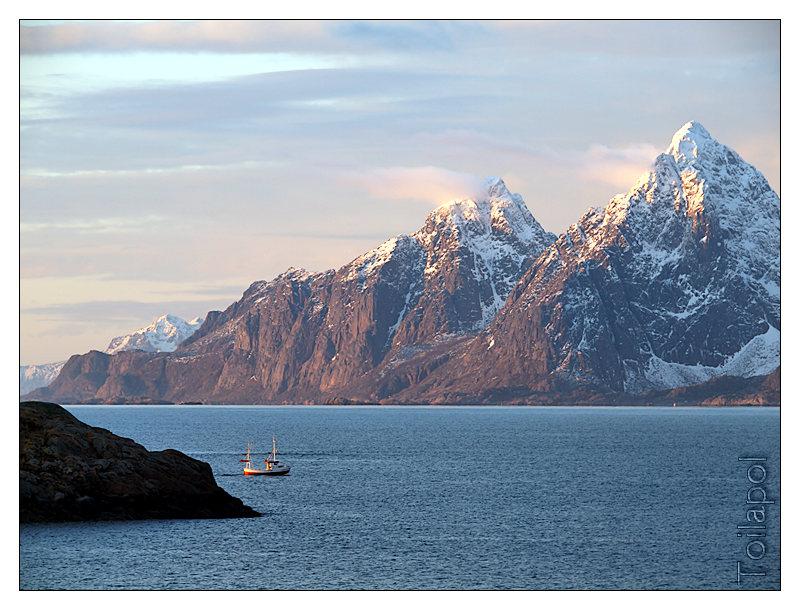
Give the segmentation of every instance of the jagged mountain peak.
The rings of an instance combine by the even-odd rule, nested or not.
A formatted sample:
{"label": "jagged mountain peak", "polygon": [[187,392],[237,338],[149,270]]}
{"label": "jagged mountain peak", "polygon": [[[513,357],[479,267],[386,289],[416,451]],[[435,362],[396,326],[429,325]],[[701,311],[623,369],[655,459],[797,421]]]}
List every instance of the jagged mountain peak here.
{"label": "jagged mountain peak", "polygon": [[[254,299],[258,297],[265,291],[277,284],[287,282],[304,282],[317,276],[330,272],[315,273],[307,271],[305,268],[291,266],[270,280],[258,280],[254,282],[243,292],[243,299]],[[202,318],[196,318],[195,320],[199,319],[202,324]]]}
{"label": "jagged mountain peak", "polygon": [[487,196],[490,198],[499,198],[512,197],[512,195],[501,177],[491,176],[485,179],[484,184],[486,188]]}
{"label": "jagged mountain peak", "polygon": [[304,268],[291,266],[284,272],[277,277],[276,280],[280,280],[282,279],[301,282],[306,280],[315,275],[314,273],[308,271]]}
{"label": "jagged mountain peak", "polygon": [[[761,173],[731,149],[714,139],[702,125],[692,120],[676,132],[668,148],[626,194],[615,196],[603,210],[589,210],[538,260],[526,279],[526,291],[519,291],[518,319],[530,319],[531,311],[554,302],[562,321],[548,325],[546,331],[561,360],[555,370],[585,381],[590,377],[629,392],[699,383],[721,374],[767,374],[777,366],[780,334],[780,201]],[[606,366],[616,357],[618,365]]]}
{"label": "jagged mountain peak", "polygon": [[147,328],[162,328],[168,325],[173,325],[187,324],[188,322],[182,318],[178,316],[171,314],[165,314],[155,319],[153,323]]}
{"label": "jagged mountain peak", "polygon": [[706,147],[719,145],[703,125],[696,121],[689,121],[676,131],[672,138],[667,151],[676,161],[690,163],[698,158]]}
{"label": "jagged mountain peak", "polygon": [[19,368],[19,390],[20,396],[24,395],[38,388],[46,386],[54,380],[58,375],[66,361],[35,365],[21,365]]}
{"label": "jagged mountain peak", "polygon": [[658,155],[648,170],[641,174],[626,194],[617,195],[614,199],[622,199],[643,190],[666,185],[675,180],[680,180],[680,175],[686,171],[699,171],[705,166],[712,166],[728,155],[733,162],[745,163],[736,153],[716,140],[701,123],[693,120],[686,123],[673,134],[669,144],[662,154]]}
{"label": "jagged mountain peak", "polygon": [[473,197],[450,201],[439,206],[428,215],[425,225],[414,234],[424,244],[434,240],[444,232],[452,232],[463,237],[467,234],[504,234],[512,237],[523,243],[537,248],[551,241],[554,236],[543,229],[533,216],[520,195],[510,191],[502,178],[490,177],[484,180],[481,188]]}
{"label": "jagged mountain peak", "polygon": [[422,256],[423,250],[427,252],[426,274],[430,275],[438,269],[438,262],[442,254],[462,247],[481,255],[488,256],[499,249],[500,257],[511,248],[517,258],[536,254],[554,239],[554,235],[544,230],[535,219],[519,194],[511,193],[502,178],[490,177],[485,179],[480,190],[470,198],[449,201],[439,206],[429,213],[423,226],[412,234],[401,234],[387,240],[375,248],[358,257],[348,264],[348,279],[368,276],[379,270],[389,261],[399,255],[407,257]]}
{"label": "jagged mountain peak", "polygon": [[674,135],[666,151],[657,157],[650,168],[640,176],[627,193],[616,195],[599,214],[585,216],[567,232],[572,234],[578,226],[587,231],[586,220],[592,220],[592,226],[612,229],[623,225],[650,224],[654,237],[663,232],[663,224],[687,216],[695,219],[695,229],[705,231],[710,222],[728,233],[752,233],[757,225],[767,222],[772,225],[779,214],[779,200],[762,174],[732,149],[716,140],[698,121],[690,121],[682,126]]}
{"label": "jagged mountain peak", "polygon": [[429,219],[446,220],[459,223],[466,221],[478,222],[490,228],[492,218],[502,214],[504,210],[510,207],[525,206],[521,196],[510,192],[502,178],[496,177],[489,177],[484,180],[480,188],[470,197],[448,201],[440,205],[429,214]]}
{"label": "jagged mountain peak", "polygon": [[343,277],[344,281],[350,281],[357,277],[363,280],[379,271],[389,262],[399,257],[418,256],[422,256],[420,246],[414,238],[406,234],[400,234],[385,241],[376,247],[359,256],[343,268],[347,270]]}
{"label": "jagged mountain peak", "polygon": [[733,149],[716,139],[698,121],[691,121],[680,128],[674,135],[666,152],[657,159],[656,166],[666,158],[683,177],[695,173],[699,180],[716,183],[719,188],[731,188],[764,190],[769,188],[766,180],[759,170],[745,160]]}

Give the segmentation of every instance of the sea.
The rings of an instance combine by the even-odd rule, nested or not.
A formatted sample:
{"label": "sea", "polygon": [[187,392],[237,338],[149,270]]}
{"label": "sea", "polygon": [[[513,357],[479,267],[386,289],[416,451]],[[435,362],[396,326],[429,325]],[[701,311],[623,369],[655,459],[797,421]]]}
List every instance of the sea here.
{"label": "sea", "polygon": [[[777,408],[531,407],[81,406],[68,408],[80,420],[133,439],[152,450],[175,448],[210,464],[219,485],[264,515],[248,519],[65,523],[20,526],[20,589],[367,589],[371,590],[510,589],[780,589],[780,416]],[[281,459],[292,465],[289,477],[243,477],[239,461],[248,441],[265,454],[275,434]],[[746,511],[767,507],[758,515]]]}

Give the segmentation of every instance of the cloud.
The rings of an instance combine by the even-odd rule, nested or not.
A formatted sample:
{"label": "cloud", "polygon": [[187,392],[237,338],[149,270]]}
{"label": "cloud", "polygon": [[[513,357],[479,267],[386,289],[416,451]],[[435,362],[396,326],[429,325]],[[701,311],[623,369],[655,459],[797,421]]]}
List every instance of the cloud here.
{"label": "cloud", "polygon": [[20,222],[20,229],[21,233],[31,233],[45,231],[68,231],[82,233],[129,233],[148,229],[163,222],[167,219],[163,216],[150,215],[141,217],[128,217],[106,218],[41,222]]}
{"label": "cloud", "polygon": [[476,37],[487,34],[487,26],[478,22],[434,21],[345,21],[336,24],[335,32],[352,41],[396,50],[417,52],[421,50],[436,51],[451,51],[455,49],[457,39],[471,35]]}
{"label": "cloud", "polygon": [[208,164],[193,164],[168,167],[149,167],[133,169],[103,169],[81,170],[53,171],[42,169],[34,169],[24,170],[21,175],[23,179],[27,177],[40,178],[111,178],[142,177],[150,175],[189,173],[212,171],[229,171],[243,169],[262,169],[266,167],[273,167],[281,163],[275,161],[243,161],[234,163]]}
{"label": "cloud", "polygon": [[192,52],[209,50],[233,53],[243,53],[273,51],[317,51],[340,52],[345,50],[344,45],[333,36],[326,22],[312,21],[265,21],[209,20],[203,21],[94,22],[69,22],[52,25],[29,25],[24,23],[20,28],[20,49],[23,54],[37,54],[67,52],[131,52],[145,50],[166,50]]}
{"label": "cloud", "polygon": [[160,21],[68,22],[39,25],[25,21],[20,28],[20,49],[25,55],[79,52],[121,53],[147,51],[246,53],[279,52],[340,54],[360,50],[380,49],[416,53],[422,51],[453,50],[457,40],[485,35],[489,25],[475,22],[433,21],[402,21],[219,20],[164,20]]}
{"label": "cloud", "polygon": [[635,54],[648,56],[697,57],[721,51],[726,56],[777,52],[779,20],[655,21],[645,22],[634,20],[613,21],[571,20],[529,21],[476,21],[430,20],[408,21],[376,20],[325,21],[257,20],[163,20],[159,21],[72,21],[42,24],[23,22],[20,28],[20,48],[23,55],[72,52],[104,52],[118,53],[159,50],[194,52],[252,53],[257,52],[338,53],[381,50],[417,55],[422,51],[486,50],[502,45],[515,47],[521,55],[552,54],[563,48],[592,57]]}
{"label": "cloud", "polygon": [[460,199],[477,197],[485,191],[484,178],[470,174],[432,166],[422,167],[397,167],[379,168],[360,173],[351,172],[346,174],[344,179],[364,189],[375,198],[412,200],[437,203]]}
{"label": "cloud", "polygon": [[641,143],[617,147],[611,147],[594,143],[584,152],[576,155],[577,167],[577,174],[584,179],[612,186],[619,189],[626,190],[631,186],[636,178],[650,167],[655,159],[662,151],[651,144],[645,143]]}
{"label": "cloud", "polygon": [[231,302],[224,299],[215,299],[211,300],[168,300],[153,302],[147,302],[131,300],[104,300],[57,304],[24,308],[20,310],[22,314],[42,317],[51,320],[91,323],[100,320],[104,321],[119,320],[124,321],[137,320],[146,323],[166,313],[191,317],[202,315],[213,309],[227,306]]}
{"label": "cloud", "polygon": [[[421,147],[445,148],[451,150],[482,150],[485,157],[492,160],[494,167],[486,167],[487,172],[497,171],[501,176],[510,177],[507,171],[502,171],[507,167],[528,167],[530,172],[541,171],[549,172],[565,180],[578,179],[600,185],[609,185],[615,188],[627,190],[641,173],[647,170],[662,150],[650,143],[635,143],[613,146],[594,143],[578,150],[556,149],[551,146],[525,144],[510,138],[502,138],[467,130],[453,130],[430,134],[422,134],[415,137]],[[447,179],[449,172],[445,170],[443,182]],[[401,171],[398,176],[404,177]],[[520,173],[518,168],[514,173]]]}

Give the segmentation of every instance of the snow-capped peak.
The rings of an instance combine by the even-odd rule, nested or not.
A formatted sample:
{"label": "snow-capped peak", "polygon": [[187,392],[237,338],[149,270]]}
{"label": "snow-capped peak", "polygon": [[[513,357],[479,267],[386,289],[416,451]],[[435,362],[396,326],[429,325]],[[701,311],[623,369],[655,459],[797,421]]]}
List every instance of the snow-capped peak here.
{"label": "snow-capped peak", "polygon": [[[607,268],[613,281],[625,282],[626,307],[645,312],[640,318],[644,333],[639,345],[640,354],[651,353],[653,361],[640,369],[626,367],[625,390],[634,391],[647,387],[670,387],[701,382],[728,371],[748,371],[746,375],[768,373],[779,364],[777,345],[780,325],[780,200],[761,173],[730,148],[714,139],[702,125],[695,121],[683,125],[673,137],[668,148],[626,194],[615,196],[604,209],[587,212],[560,240],[562,248],[551,248],[545,261],[558,261],[562,251],[575,252],[574,264],[595,263]],[[584,353],[591,341],[577,338],[573,344]],[[731,369],[721,367],[741,351]],[[585,295],[574,296],[574,303],[592,301]],[[618,268],[625,268],[625,278],[615,275]],[[625,252],[625,260],[617,258],[619,252]],[[595,305],[586,308],[588,318]]]}
{"label": "snow-capped peak", "polygon": [[[459,303],[461,320],[451,323],[450,330],[475,330],[488,324],[503,304],[513,286],[532,260],[556,238],[544,230],[534,218],[520,195],[511,193],[501,178],[487,178],[474,197],[444,203],[429,213],[423,226],[410,235],[398,235],[352,261],[343,275],[345,281],[359,280],[362,290],[367,287],[368,280],[379,276],[390,262],[394,263],[384,278],[401,270],[405,304],[404,315],[426,290],[431,295],[450,294],[444,307],[454,307],[452,298]],[[399,319],[393,327],[395,331],[403,320]],[[405,282],[410,275],[413,281]]]}
{"label": "snow-capped peak", "polygon": [[411,252],[421,248],[429,252],[426,274],[431,274],[437,269],[440,256],[446,251],[463,246],[484,258],[505,260],[509,256],[515,259],[515,265],[519,266],[526,257],[536,255],[556,237],[543,229],[530,212],[520,195],[510,192],[502,178],[490,177],[485,179],[479,192],[472,198],[450,201],[441,205],[428,214],[425,225],[411,235],[402,234],[392,238],[349,263],[351,270],[347,277],[351,279],[357,276],[365,277],[380,269],[401,251],[403,256],[414,256]]}
{"label": "snow-capped peak", "polygon": [[474,281],[485,288],[479,300],[480,317],[475,318],[473,328],[482,328],[491,320],[503,304],[511,289],[525,268],[529,258],[536,256],[555,239],[554,235],[544,230],[533,216],[520,195],[510,192],[503,180],[497,177],[491,177],[484,180],[482,193],[474,198],[452,201],[438,207],[429,214],[423,227],[412,235],[426,251],[425,275],[429,282],[438,277],[444,277],[454,268],[470,279],[464,282]]}
{"label": "snow-capped peak", "polygon": [[151,352],[174,352],[178,345],[190,336],[199,328],[203,321],[203,317],[198,317],[188,322],[178,316],[170,314],[165,314],[152,322],[149,326],[138,329],[127,335],[120,336],[113,339],[105,351],[111,355],[122,351],[139,350]]}
{"label": "snow-capped peak", "polygon": [[290,266],[287,270],[280,274],[271,281],[273,282],[264,282],[263,285],[266,286],[274,282],[286,281],[299,282],[303,282],[314,276],[315,274],[308,271],[302,267],[298,267]]}
{"label": "snow-capped peak", "polygon": [[496,177],[492,176],[485,179],[484,184],[486,191],[486,198],[491,199],[513,199],[513,194],[508,189],[504,181],[501,177]]}
{"label": "snow-capped peak", "polygon": [[663,223],[669,221],[675,215],[686,214],[697,219],[701,213],[708,221],[713,217],[722,229],[729,230],[735,225],[747,233],[763,233],[760,227],[755,229],[765,215],[769,217],[771,226],[779,214],[779,200],[759,171],[740,157],[736,152],[718,141],[698,121],[690,121],[675,132],[666,151],[658,156],[649,170],[643,173],[627,193],[615,196],[598,218],[603,218],[603,224],[615,226],[633,222],[636,217],[648,219],[657,235],[663,230]]}
{"label": "snow-capped peak", "polygon": [[690,121],[682,126],[673,136],[666,154],[672,157],[680,170],[694,167],[696,163],[704,158],[725,147],[712,137],[710,133],[698,121]]}
{"label": "snow-capped peak", "polygon": [[431,232],[435,227],[437,231],[443,224],[453,226],[458,229],[463,229],[464,225],[470,225],[471,232],[490,233],[495,232],[514,236],[522,242],[527,243],[534,241],[539,242],[548,235],[533,217],[520,195],[510,192],[502,178],[490,177],[485,179],[481,190],[472,198],[451,201],[441,205],[429,214],[425,227],[421,232]]}

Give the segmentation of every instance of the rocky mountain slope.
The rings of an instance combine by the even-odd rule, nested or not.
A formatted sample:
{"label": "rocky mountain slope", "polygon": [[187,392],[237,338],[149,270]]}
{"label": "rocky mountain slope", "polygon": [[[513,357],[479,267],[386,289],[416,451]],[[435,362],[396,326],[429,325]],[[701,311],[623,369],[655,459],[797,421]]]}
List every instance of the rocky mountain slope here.
{"label": "rocky mountain slope", "polygon": [[491,321],[518,280],[539,253],[556,238],[539,226],[519,195],[510,193],[501,179],[488,179],[483,196],[445,204],[430,213],[419,231],[391,239],[339,269],[314,274],[293,268],[271,281],[256,282],[225,312],[210,312],[202,326],[172,355],[154,355],[135,352],[110,356],[95,352],[69,360],[56,382],[37,396],[57,396],[65,402],[133,400],[227,402],[313,401],[348,393],[345,389],[388,359],[424,351],[455,336],[478,331]]}
{"label": "rocky mountain slope", "polygon": [[56,381],[36,396],[79,402],[181,401],[262,403],[281,402],[520,403],[591,403],[629,400],[721,378],[754,379],[772,372],[779,366],[780,310],[780,202],[762,175],[733,151],[713,139],[701,125],[689,122],[676,133],[667,149],[627,193],[613,198],[604,209],[591,209],[557,239],[540,228],[518,195],[511,194],[500,179],[488,180],[484,197],[446,204],[433,211],[419,231],[394,238],[339,269],[315,274],[292,269],[270,282],[256,282],[226,312],[210,312],[202,326],[172,354],[127,353],[108,356],[95,352],[71,358]]}
{"label": "rocky mountain slope", "polygon": [[25,402],[20,404],[20,522],[103,520],[254,517],[260,515],[226,492],[216,484],[209,465],[173,449],[151,452],[131,440],[117,436],[107,430],[86,425],[57,404]]}
{"label": "rocky mountain slope", "polygon": [[503,310],[489,327],[463,347],[463,353],[406,395],[409,399],[458,401],[459,397],[486,396],[500,401],[522,392],[534,400],[546,400],[543,394],[579,390],[632,395],[703,383],[720,376],[748,378],[773,372],[780,363],[780,203],[762,175],[733,151],[713,139],[699,123],[688,123],[675,134],[668,149],[626,194],[615,197],[603,210],[590,210],[542,254],[517,285]]}

